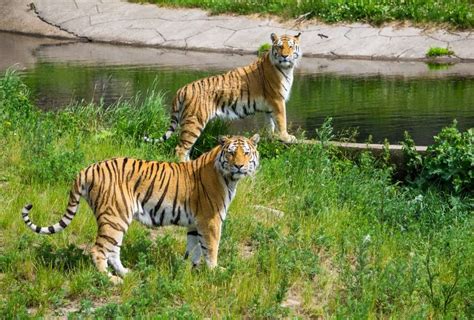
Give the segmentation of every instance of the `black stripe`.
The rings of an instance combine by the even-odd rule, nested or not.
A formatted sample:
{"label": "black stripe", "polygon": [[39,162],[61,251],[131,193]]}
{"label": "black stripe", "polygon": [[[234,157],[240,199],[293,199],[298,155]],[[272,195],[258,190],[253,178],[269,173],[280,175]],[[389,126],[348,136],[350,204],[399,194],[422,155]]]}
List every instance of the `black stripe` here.
{"label": "black stripe", "polygon": [[136,191],[139,186],[141,182],[142,178],[140,175],[136,182],[134,186],[133,191],[136,192]]}
{"label": "black stripe", "polygon": [[145,196],[142,202],[143,207],[146,203],[147,203],[151,196],[153,192],[154,186],[156,179],[156,173],[151,182],[145,194]]}
{"label": "black stripe", "polygon": [[[94,187],[95,177],[95,172],[92,168],[92,179],[89,186],[87,193],[87,196],[90,200],[90,193],[93,187]],[[87,180],[87,176],[86,175],[85,180]],[[93,166],[95,166],[94,164]]]}
{"label": "black stripe", "polygon": [[284,73],[278,65],[276,65],[277,70],[284,76],[287,81],[289,80],[288,76]]}
{"label": "black stripe", "polygon": [[49,226],[48,229],[51,234],[54,234],[55,232],[55,230],[53,226]]}
{"label": "black stripe", "polygon": [[108,242],[115,246],[115,244],[116,246],[118,242],[113,238],[109,236],[101,234],[99,237],[99,238],[103,238],[104,239]]}
{"label": "black stripe", "polygon": [[[167,193],[168,189],[171,179],[171,175],[170,173],[168,180],[168,181],[163,191],[161,196],[154,209],[154,212],[157,212],[161,206]],[[160,220],[162,221],[163,219],[161,218]]]}
{"label": "black stripe", "polygon": [[166,208],[164,209],[163,210],[160,215],[160,220],[159,225],[162,226],[163,226],[163,223],[164,217],[166,213]]}
{"label": "black stripe", "polygon": [[176,225],[179,223],[179,222],[181,214],[181,209],[182,208],[178,207],[178,211],[176,216],[175,219],[171,222]]}
{"label": "black stripe", "polygon": [[125,168],[128,161],[128,159],[126,156],[123,160],[122,167],[122,181],[125,180]]}
{"label": "black stripe", "polygon": [[187,235],[192,236],[200,236],[200,235],[197,230],[191,230],[193,231],[189,231],[188,230]]}
{"label": "black stripe", "polygon": [[59,222],[59,224],[63,229],[67,227],[67,224],[61,219]]}

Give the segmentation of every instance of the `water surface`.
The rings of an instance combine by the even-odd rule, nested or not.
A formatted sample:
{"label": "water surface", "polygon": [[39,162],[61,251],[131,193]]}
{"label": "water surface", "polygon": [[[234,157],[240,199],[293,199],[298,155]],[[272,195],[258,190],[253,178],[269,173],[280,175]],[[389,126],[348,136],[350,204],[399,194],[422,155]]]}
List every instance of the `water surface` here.
{"label": "water surface", "polygon": [[[314,137],[314,131],[327,117],[331,117],[336,131],[356,129],[359,133],[356,141],[366,141],[370,135],[373,142],[382,142],[386,137],[392,144],[402,140],[404,131],[408,130],[418,145],[431,144],[433,135],[456,118],[461,129],[474,127],[474,69],[471,65],[454,67],[443,70],[430,70],[424,63],[405,63],[332,60],[304,58],[296,73],[290,99],[287,105],[288,121],[292,132],[299,128],[305,131],[308,137]],[[153,87],[163,92],[168,106],[176,90],[187,83],[206,76],[217,74],[252,61],[255,57],[249,56],[200,53],[82,43],[67,43],[51,44],[36,46],[32,52],[34,59],[25,63],[21,73],[26,83],[33,91],[37,104],[44,109],[55,109],[82,100],[87,102],[103,100],[106,105],[112,104],[118,100],[132,97]],[[249,131],[263,125],[263,116],[255,116],[233,123],[232,131]],[[21,48],[21,37],[15,35],[15,49]]]}

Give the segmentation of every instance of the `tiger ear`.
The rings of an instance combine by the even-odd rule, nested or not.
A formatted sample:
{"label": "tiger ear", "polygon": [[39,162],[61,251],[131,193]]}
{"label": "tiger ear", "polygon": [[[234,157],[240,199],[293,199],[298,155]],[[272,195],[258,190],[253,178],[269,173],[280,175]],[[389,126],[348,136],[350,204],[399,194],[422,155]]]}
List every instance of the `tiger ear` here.
{"label": "tiger ear", "polygon": [[274,42],[278,41],[279,37],[274,33],[271,33],[271,38],[272,42]]}
{"label": "tiger ear", "polygon": [[257,145],[260,140],[260,138],[259,134],[254,134],[250,139],[250,140],[254,146],[258,146]]}
{"label": "tiger ear", "polygon": [[296,38],[298,41],[301,35],[301,32],[298,33],[298,34],[293,37]]}
{"label": "tiger ear", "polygon": [[218,141],[221,146],[222,146],[227,142],[229,138],[227,136],[221,135],[218,137]]}

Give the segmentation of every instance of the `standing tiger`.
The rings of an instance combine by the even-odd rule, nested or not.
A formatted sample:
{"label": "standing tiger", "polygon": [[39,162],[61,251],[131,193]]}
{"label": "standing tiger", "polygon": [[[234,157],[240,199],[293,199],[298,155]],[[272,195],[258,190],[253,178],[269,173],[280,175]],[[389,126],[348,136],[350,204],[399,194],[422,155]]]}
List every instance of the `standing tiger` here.
{"label": "standing tiger", "polygon": [[35,226],[28,216],[33,205],[29,204],[22,209],[23,220],[30,229],[41,234],[52,234],[62,231],[70,224],[78,209],[80,197],[84,197],[93,211],[97,221],[98,229],[96,241],[91,251],[93,260],[99,271],[107,273],[114,283],[120,283],[122,279],[107,272],[107,267],[109,262],[118,276],[124,276],[129,270],[122,265],[120,258],[120,250],[124,236],[133,218],[148,226],[180,225],[188,228],[185,258],[191,255],[193,265],[199,264],[202,254],[209,268],[217,266],[217,258],[222,226],[230,204],[235,194],[238,181],[242,178],[255,172],[259,164],[259,155],[256,147],[260,137],[256,134],[250,139],[238,136],[230,137],[221,137],[217,146],[194,161],[178,163],[172,163],[119,158],[112,159],[93,164],[81,171],[73,184],[67,208],[61,220],[56,224],[46,227]]}
{"label": "standing tiger", "polygon": [[293,142],[297,139],[287,133],[286,102],[289,98],[293,79],[293,70],[298,60],[302,54],[300,48],[300,32],[297,36],[284,35],[280,37],[273,33],[271,34],[272,46],[271,50],[258,60],[247,66],[238,68],[221,75],[213,76],[198,80],[186,85],[178,90],[172,104],[171,123],[166,133],[159,139],[144,138],[147,142],[159,142],[167,140],[173,133],[179,124],[181,128],[179,143],[175,150],[180,161],[187,161],[192,147],[209,121],[216,117],[231,119],[243,118],[256,112],[265,112],[270,131],[273,135],[276,123],[280,139],[285,142]]}

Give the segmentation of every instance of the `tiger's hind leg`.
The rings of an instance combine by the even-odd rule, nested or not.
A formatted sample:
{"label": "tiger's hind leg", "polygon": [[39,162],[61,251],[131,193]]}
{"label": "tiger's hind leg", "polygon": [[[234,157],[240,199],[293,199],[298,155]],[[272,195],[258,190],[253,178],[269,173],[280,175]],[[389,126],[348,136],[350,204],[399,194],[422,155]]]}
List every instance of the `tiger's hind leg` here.
{"label": "tiger's hind leg", "polygon": [[179,143],[175,150],[180,162],[190,161],[190,151],[194,144],[201,134],[207,122],[201,123],[196,116],[191,116],[184,119],[180,122],[181,127]]}
{"label": "tiger's hind leg", "polygon": [[113,275],[107,270],[108,262],[115,271],[117,275],[123,277],[129,270],[122,265],[120,258],[120,249],[124,234],[129,227],[123,222],[118,222],[114,223],[109,220],[111,217],[104,214],[98,222],[99,228],[95,245],[92,250],[92,254],[93,260],[99,271],[107,274],[113,283],[122,283],[122,278]]}
{"label": "tiger's hind leg", "polygon": [[117,274],[122,277],[124,277],[129,271],[129,269],[124,267],[121,262],[120,255],[120,247],[117,247],[117,252],[112,252],[109,257],[109,261],[112,266]]}
{"label": "tiger's hind leg", "polygon": [[107,260],[108,262],[107,253],[103,250],[105,249],[96,243],[92,249],[91,252],[92,257],[93,261],[97,268],[99,272],[104,273],[105,273],[114,284],[118,284],[122,282],[122,279],[118,277],[111,274],[107,269],[108,265]]}

